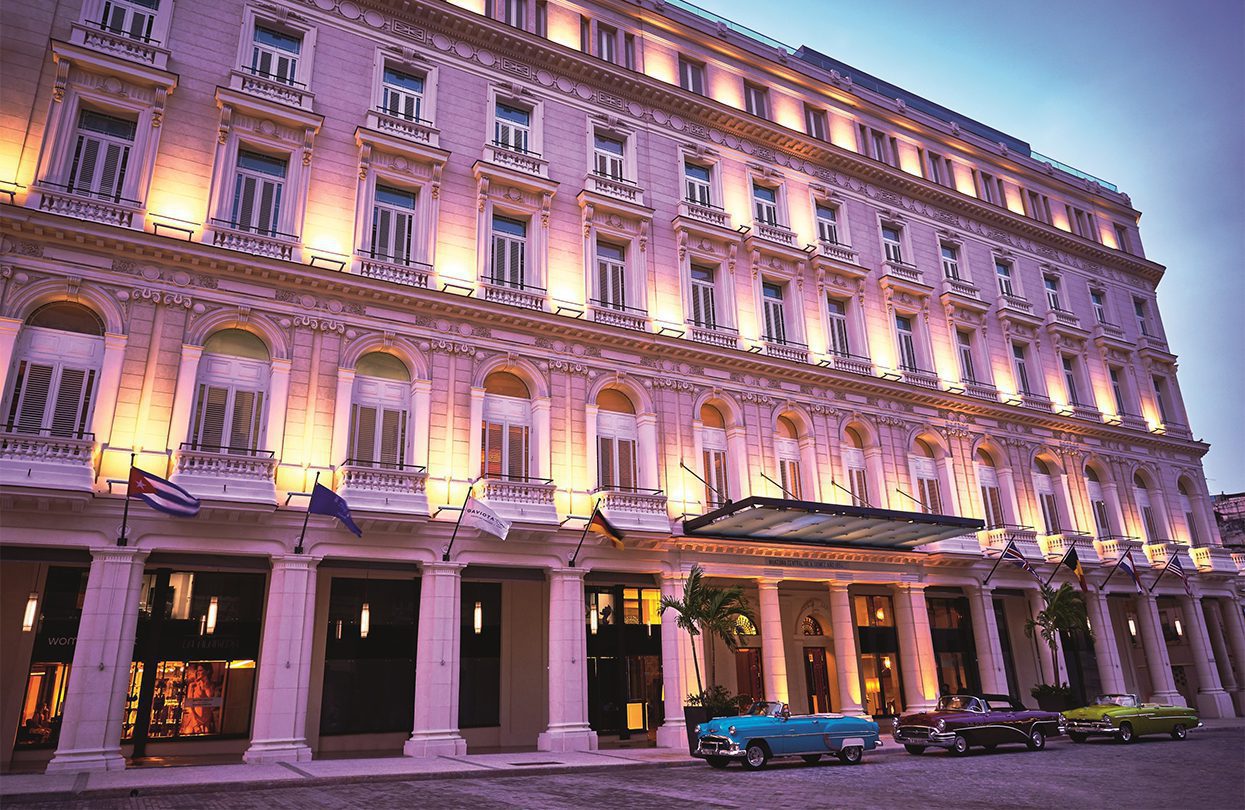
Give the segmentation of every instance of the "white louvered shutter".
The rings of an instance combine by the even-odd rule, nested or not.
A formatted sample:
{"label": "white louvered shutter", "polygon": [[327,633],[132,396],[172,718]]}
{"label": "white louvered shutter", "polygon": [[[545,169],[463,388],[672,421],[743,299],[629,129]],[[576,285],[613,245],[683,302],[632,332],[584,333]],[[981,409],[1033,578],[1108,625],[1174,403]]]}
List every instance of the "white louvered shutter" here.
{"label": "white louvered shutter", "polygon": [[716,325],[716,318],[713,288],[711,284],[703,283],[693,283],[692,288],[693,323],[713,329]]}
{"label": "white louvered shutter", "polygon": [[603,258],[598,258],[598,279],[600,300],[605,304],[614,308],[623,309],[626,305],[625,278],[625,267],[623,263]]}
{"label": "white louvered shutter", "polygon": [[213,450],[223,446],[225,439],[225,416],[227,412],[229,393],[228,388],[201,383],[199,387],[192,440],[193,446],[197,449]]}
{"label": "white louvered shutter", "polygon": [[598,437],[598,487],[613,489],[619,484],[615,462],[615,440],[611,437]]}
{"label": "white louvered shutter", "polygon": [[352,406],[354,438],[351,451],[351,458],[358,464],[370,466],[377,461],[376,452],[376,426],[377,408],[358,404]]}
{"label": "white louvered shutter", "polygon": [[508,429],[507,454],[507,473],[511,478],[522,479],[528,477],[528,448],[529,428],[525,425],[509,425]]}

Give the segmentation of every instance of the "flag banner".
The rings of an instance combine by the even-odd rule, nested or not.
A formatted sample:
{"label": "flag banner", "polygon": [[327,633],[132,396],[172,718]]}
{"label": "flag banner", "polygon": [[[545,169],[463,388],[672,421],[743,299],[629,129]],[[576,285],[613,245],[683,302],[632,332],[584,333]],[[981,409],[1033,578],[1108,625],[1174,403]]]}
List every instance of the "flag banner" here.
{"label": "flag banner", "polygon": [[1023,554],[1015,545],[1014,540],[1009,540],[1000,555],[1002,560],[1022,569],[1031,575],[1036,580],[1041,583],[1041,579],[1037,572]]}
{"label": "flag banner", "polygon": [[1131,548],[1124,553],[1117,562],[1117,566],[1126,572],[1131,578],[1140,593],[1144,588],[1136,571],[1132,563],[1131,554]]}
{"label": "flag banner", "polygon": [[500,516],[488,505],[471,495],[465,503],[460,518],[460,525],[476,528],[483,532],[494,536],[501,540],[505,540],[511,527],[511,523]]}
{"label": "flag banner", "polygon": [[1168,566],[1168,570],[1180,579],[1185,591],[1189,596],[1193,596],[1187,574],[1180,560],[1177,551],[1172,551]]}
{"label": "flag banner", "polygon": [[612,525],[601,511],[597,507],[587,524],[586,529],[609,540],[616,548],[622,548],[622,543],[623,535]]}
{"label": "flag banner", "polygon": [[130,472],[127,493],[127,498],[139,498],[152,508],[163,513],[179,517],[195,517],[200,511],[200,501],[184,489],[164,479],[132,466]]}
{"label": "flag banner", "polygon": [[325,515],[336,518],[350,531],[358,537],[362,537],[363,532],[354,522],[346,500],[326,487],[316,483],[313,489],[308,506],[308,513]]}
{"label": "flag banner", "polygon": [[1076,576],[1082,590],[1087,592],[1088,590],[1085,574],[1075,547],[1071,547],[1063,559],[1063,565],[1070,569]]}

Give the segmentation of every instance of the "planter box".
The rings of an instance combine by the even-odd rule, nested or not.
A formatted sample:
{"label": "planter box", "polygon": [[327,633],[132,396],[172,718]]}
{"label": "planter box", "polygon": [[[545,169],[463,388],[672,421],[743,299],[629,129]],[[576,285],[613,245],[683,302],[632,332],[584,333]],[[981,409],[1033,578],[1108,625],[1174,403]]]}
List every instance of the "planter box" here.
{"label": "planter box", "polygon": [[1043,711],[1060,712],[1072,709],[1077,707],[1077,703],[1075,699],[1064,695],[1052,694],[1045,694],[1036,698],[1039,708]]}

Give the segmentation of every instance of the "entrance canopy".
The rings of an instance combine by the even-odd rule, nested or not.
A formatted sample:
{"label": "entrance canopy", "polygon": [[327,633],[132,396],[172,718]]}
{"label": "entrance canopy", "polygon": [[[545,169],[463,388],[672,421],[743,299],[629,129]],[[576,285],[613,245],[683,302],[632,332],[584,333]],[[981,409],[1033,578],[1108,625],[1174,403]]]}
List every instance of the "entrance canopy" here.
{"label": "entrance canopy", "polygon": [[755,542],[792,543],[825,546],[905,549],[982,530],[985,523],[977,519],[943,515],[916,513],[846,505],[753,496],[733,503],[683,523],[686,536],[724,538]]}

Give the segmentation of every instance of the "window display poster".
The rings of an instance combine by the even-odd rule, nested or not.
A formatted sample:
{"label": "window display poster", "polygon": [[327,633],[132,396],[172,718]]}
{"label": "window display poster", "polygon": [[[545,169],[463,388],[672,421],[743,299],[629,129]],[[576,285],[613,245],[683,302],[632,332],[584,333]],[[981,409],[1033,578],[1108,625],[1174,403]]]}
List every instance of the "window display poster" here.
{"label": "window display poster", "polygon": [[179,735],[208,735],[220,733],[220,723],[223,705],[224,685],[227,663],[223,661],[191,662],[187,664],[184,676]]}

